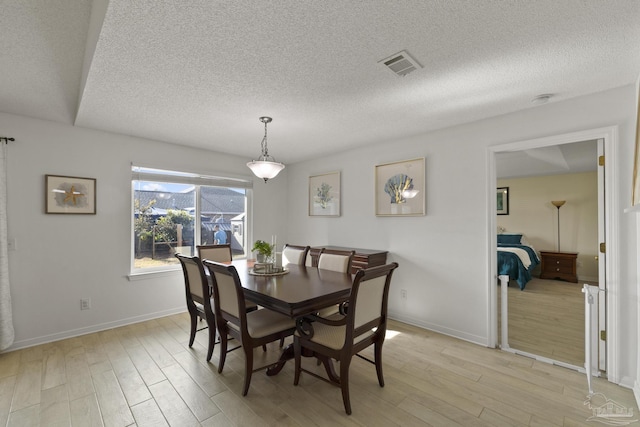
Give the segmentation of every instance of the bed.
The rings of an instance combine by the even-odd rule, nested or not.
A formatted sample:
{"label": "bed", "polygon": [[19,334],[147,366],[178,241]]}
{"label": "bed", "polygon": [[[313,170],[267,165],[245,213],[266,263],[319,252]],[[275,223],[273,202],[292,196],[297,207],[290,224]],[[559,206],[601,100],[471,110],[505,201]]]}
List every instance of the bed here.
{"label": "bed", "polygon": [[532,277],[531,273],[536,266],[540,264],[539,258],[535,250],[526,240],[522,234],[514,233],[504,233],[497,236],[498,241],[497,244],[498,255],[497,260],[497,272],[499,276],[504,275],[509,276],[509,280],[514,280],[518,283],[520,290],[524,290],[526,284]]}

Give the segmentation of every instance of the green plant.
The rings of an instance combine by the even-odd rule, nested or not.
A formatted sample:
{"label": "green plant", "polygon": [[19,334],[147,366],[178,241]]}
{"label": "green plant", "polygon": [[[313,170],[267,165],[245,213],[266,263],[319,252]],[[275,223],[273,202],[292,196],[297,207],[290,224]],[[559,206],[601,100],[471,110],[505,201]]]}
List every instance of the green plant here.
{"label": "green plant", "polygon": [[273,246],[265,241],[261,240],[256,240],[252,248],[252,252],[257,252],[268,257],[271,256],[274,248]]}

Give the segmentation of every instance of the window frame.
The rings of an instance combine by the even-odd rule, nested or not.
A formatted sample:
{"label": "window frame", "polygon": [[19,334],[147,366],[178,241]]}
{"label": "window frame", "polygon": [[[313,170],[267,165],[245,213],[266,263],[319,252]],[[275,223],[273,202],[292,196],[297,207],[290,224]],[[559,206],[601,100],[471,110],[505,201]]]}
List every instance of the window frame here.
{"label": "window frame", "polygon": [[248,245],[251,240],[250,233],[252,229],[253,179],[244,176],[240,177],[227,176],[223,177],[200,174],[196,173],[163,169],[131,164],[131,182],[130,233],[130,262],[128,280],[135,280],[142,279],[154,275],[172,275],[182,270],[180,264],[141,268],[135,268],[135,189],[134,181],[162,182],[170,184],[186,184],[193,185],[195,193],[194,232],[194,248],[201,240],[201,187],[218,187],[245,190],[245,219],[244,232],[245,258],[250,252]]}

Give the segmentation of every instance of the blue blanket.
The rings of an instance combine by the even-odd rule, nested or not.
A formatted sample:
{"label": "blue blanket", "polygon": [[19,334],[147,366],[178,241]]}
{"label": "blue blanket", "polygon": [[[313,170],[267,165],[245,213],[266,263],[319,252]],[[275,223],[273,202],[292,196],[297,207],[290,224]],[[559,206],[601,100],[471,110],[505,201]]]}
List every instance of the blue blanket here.
{"label": "blue blanket", "polygon": [[525,268],[521,260],[516,254],[509,252],[505,252],[498,250],[498,275],[508,275],[511,281],[515,279],[522,291],[525,287],[527,282],[532,278],[531,273],[534,268],[540,263],[539,259],[534,249],[530,246],[518,244],[500,244],[499,242],[498,247],[519,248],[524,250],[528,253],[531,260],[531,265],[527,268]]}

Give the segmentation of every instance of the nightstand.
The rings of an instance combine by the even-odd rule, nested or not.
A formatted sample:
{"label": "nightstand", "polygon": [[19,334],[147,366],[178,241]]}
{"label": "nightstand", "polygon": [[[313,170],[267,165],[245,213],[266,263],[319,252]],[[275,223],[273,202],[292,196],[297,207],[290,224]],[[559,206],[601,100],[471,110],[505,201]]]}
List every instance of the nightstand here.
{"label": "nightstand", "polygon": [[577,257],[578,253],[572,252],[541,251],[541,272],[540,279],[558,279],[576,283],[578,282],[576,269],[577,263]]}

